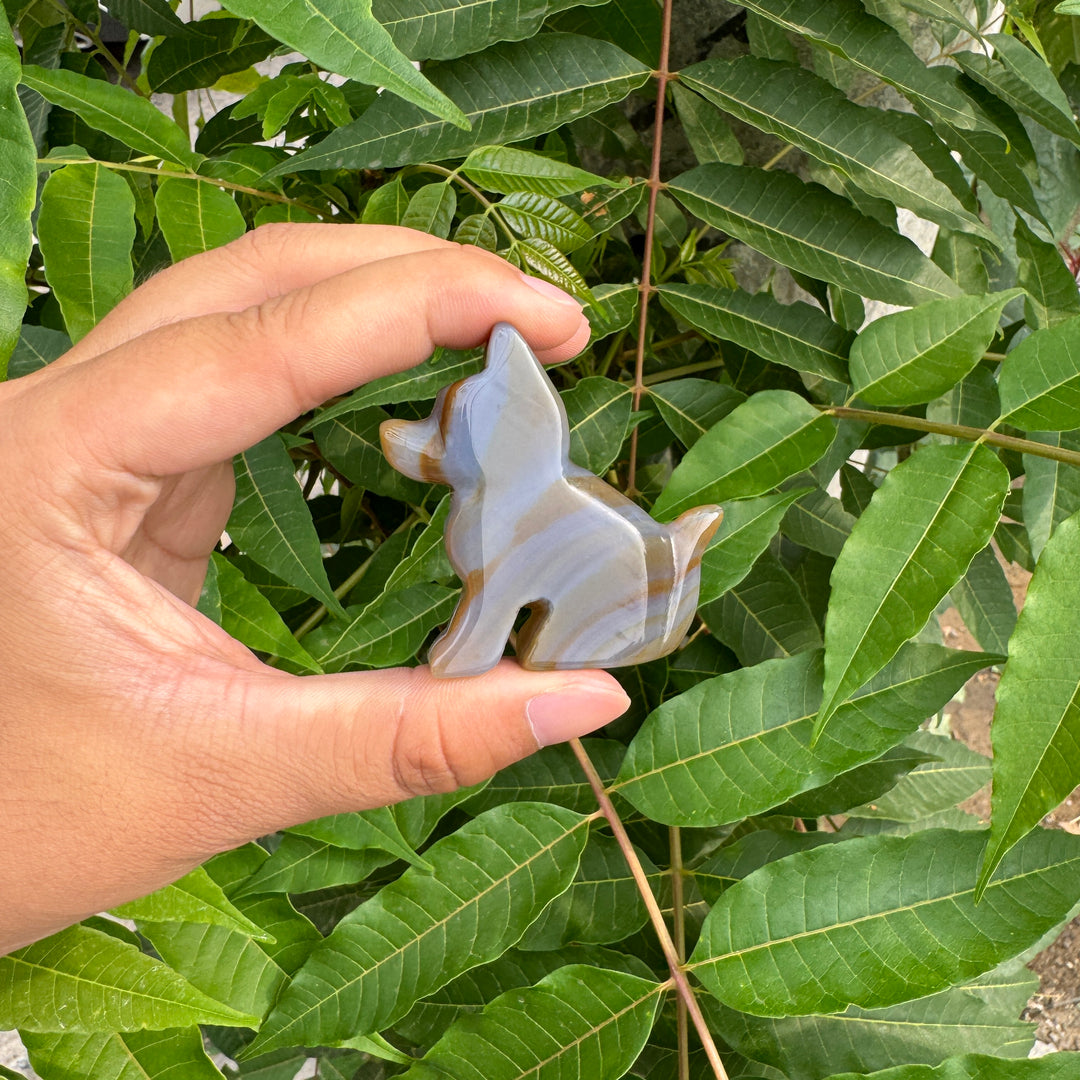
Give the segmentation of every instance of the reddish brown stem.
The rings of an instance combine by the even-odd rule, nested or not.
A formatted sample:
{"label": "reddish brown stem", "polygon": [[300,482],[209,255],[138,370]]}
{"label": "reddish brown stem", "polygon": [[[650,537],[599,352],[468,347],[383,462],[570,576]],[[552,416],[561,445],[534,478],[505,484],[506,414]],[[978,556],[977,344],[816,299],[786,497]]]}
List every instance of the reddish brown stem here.
{"label": "reddish brown stem", "polygon": [[[667,84],[670,78],[669,66],[672,8],[673,0],[664,0],[659,65],[657,72],[657,93],[651,166],[648,184],[649,190],[641,280],[639,286],[639,311],[633,399],[632,406],[634,412],[639,411],[644,386],[643,374],[649,298],[654,290],[651,281],[651,266],[654,240],[657,198],[661,185],[660,179],[663,126]],[[631,433],[628,473],[627,492],[632,497],[636,492],[636,481],[638,438],[638,426]]]}
{"label": "reddish brown stem", "polygon": [[699,1036],[716,1080],[729,1080],[713,1039],[701,1011],[656,898],[623,824],[610,798],[596,769],[579,739],[571,739],[570,744],[596,798],[602,813],[612,831],[646,907],[669,968],[676,992],[684,1004]]}

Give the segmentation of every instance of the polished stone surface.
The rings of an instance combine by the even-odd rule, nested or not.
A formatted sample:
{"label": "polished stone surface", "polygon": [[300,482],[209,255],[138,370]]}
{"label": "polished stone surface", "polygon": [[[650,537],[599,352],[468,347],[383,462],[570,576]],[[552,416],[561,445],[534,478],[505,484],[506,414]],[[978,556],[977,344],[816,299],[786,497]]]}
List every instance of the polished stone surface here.
{"label": "polished stone surface", "polygon": [[668,654],[681,643],[694,616],[699,591],[701,554],[721,521],[719,506],[692,508],[669,525],[660,524],[618,491],[569,459],[569,426],[561,399],[524,339],[508,324],[498,324],[489,339],[485,370],[441,390],[430,417],[420,421],[389,420],[380,426],[383,449],[392,466],[413,479],[449,484],[454,490],[445,534],[449,559],[464,584],[461,600],[446,630],[430,649],[431,672],[441,678],[481,674],[498,663],[521,608],[531,613],[516,637],[516,655],[523,667],[534,670],[616,667],[641,663]]}

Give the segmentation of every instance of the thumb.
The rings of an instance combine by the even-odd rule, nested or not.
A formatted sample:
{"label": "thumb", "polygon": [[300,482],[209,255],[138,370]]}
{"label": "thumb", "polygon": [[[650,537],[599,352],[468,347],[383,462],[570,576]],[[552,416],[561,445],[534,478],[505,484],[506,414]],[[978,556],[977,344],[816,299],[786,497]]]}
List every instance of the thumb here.
{"label": "thumb", "polygon": [[[483,676],[436,680],[426,667],[319,676],[296,677],[273,672],[250,674],[243,689],[244,715],[238,729],[244,739],[255,736],[263,748],[272,747],[279,760],[250,788],[251,772],[245,782],[245,799],[254,819],[248,823],[253,835],[334,813],[366,809],[476,783],[542,747],[586,734],[622,715],[631,702],[615,679],[603,671],[529,672],[507,659]],[[290,781],[283,784],[281,764],[287,765]],[[250,763],[251,747],[237,748]]]}

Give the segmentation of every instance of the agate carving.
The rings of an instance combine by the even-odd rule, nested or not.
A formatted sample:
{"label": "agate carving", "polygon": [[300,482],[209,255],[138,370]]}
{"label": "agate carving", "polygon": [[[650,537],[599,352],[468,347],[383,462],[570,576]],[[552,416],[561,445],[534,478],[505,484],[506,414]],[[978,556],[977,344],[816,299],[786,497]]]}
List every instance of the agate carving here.
{"label": "agate carving", "polygon": [[569,460],[569,425],[560,397],[523,338],[509,324],[498,324],[489,338],[485,369],[442,390],[429,417],[419,421],[389,420],[380,425],[383,450],[393,467],[413,479],[448,484],[454,489],[445,534],[448,557],[463,584],[462,596],[448,627],[429,650],[431,673],[442,678],[483,674],[499,661],[522,608],[531,612],[516,636],[517,661],[528,670],[614,667],[641,663],[667,654],[682,642],[696,610],[702,553],[722,518],[719,506],[697,507],[664,526],[606,482]]}

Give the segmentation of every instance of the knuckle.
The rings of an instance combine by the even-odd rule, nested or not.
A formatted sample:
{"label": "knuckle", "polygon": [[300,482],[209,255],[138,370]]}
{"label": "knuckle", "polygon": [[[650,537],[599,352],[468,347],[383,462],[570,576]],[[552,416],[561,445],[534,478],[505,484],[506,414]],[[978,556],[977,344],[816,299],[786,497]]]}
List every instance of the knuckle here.
{"label": "knuckle", "polygon": [[394,739],[392,743],[391,766],[395,783],[407,797],[450,792],[469,783],[461,758],[453,750],[454,743],[450,735],[451,717],[441,710],[438,699],[427,695],[420,697],[408,693],[402,696]]}
{"label": "knuckle", "polygon": [[256,227],[221,249],[250,263],[257,265],[264,260],[278,257],[282,252],[295,238],[293,223],[281,222],[271,222]]}

